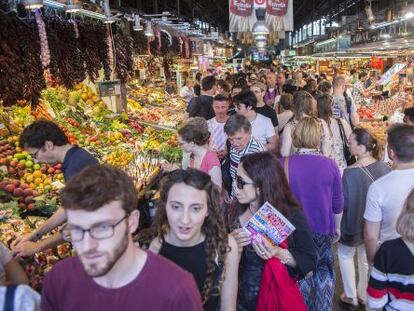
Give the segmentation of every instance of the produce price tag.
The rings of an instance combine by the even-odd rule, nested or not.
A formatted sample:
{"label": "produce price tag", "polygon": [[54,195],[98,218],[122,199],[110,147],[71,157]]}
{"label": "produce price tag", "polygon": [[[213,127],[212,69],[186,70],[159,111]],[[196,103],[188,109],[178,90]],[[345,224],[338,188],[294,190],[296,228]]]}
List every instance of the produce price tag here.
{"label": "produce price tag", "polygon": [[259,238],[265,239],[266,240],[273,245],[278,245],[284,241],[295,229],[295,227],[275,208],[268,202],[265,202],[260,208],[247,223],[244,228],[251,236],[252,240]]}

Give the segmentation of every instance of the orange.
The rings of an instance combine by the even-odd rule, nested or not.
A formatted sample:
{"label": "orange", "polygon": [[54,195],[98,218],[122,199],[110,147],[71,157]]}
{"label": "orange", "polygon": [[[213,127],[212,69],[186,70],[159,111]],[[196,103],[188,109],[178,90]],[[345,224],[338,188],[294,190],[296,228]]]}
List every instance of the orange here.
{"label": "orange", "polygon": [[43,174],[42,173],[40,170],[37,170],[33,172],[33,176],[36,178],[41,178]]}
{"label": "orange", "polygon": [[34,176],[29,174],[29,175],[26,176],[26,180],[29,184],[30,183],[34,181]]}
{"label": "orange", "polygon": [[35,185],[39,185],[42,184],[43,180],[40,178],[36,178],[34,181]]}

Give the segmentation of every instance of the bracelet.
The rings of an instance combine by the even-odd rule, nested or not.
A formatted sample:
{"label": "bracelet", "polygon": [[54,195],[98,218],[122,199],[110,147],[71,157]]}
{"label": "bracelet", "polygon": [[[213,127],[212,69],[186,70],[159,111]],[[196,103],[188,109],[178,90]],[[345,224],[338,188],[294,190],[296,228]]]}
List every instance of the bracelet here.
{"label": "bracelet", "polygon": [[281,251],[281,256],[279,258],[282,264],[286,264],[291,263],[293,265],[295,265],[295,262],[289,250],[285,249]]}

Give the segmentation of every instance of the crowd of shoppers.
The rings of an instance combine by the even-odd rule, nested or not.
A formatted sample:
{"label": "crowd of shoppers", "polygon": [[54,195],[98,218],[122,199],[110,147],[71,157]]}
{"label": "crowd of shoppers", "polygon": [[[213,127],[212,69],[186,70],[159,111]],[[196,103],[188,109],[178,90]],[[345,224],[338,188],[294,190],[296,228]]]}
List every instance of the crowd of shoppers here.
{"label": "crowd of shoppers", "polygon": [[[12,252],[0,244],[0,274],[1,280],[0,297],[6,297],[11,290],[24,303],[31,306],[23,310],[38,310],[40,297],[28,287],[24,272],[12,257],[30,256],[64,241],[70,241],[77,254],[56,264],[44,280],[41,301],[42,310],[134,310],[137,305],[146,310],[238,310],[242,311],[269,310],[327,311],[333,309],[337,280],[334,267],[338,257],[344,292],[339,294],[341,303],[393,310],[411,310],[414,304],[411,280],[414,276],[413,204],[414,200],[414,114],[411,107],[405,110],[404,124],[392,125],[388,130],[386,152],[392,163],[384,163],[382,155],[384,148],[368,129],[359,128],[357,106],[366,104],[370,91],[376,84],[376,76],[359,73],[359,80],[350,88],[350,78],[337,75],[331,82],[322,74],[315,76],[304,67],[294,72],[250,69],[236,74],[196,76],[195,81],[188,79],[180,92],[187,102],[187,118],[178,130],[178,142],[185,155],[181,166],[165,164],[153,226],[144,231],[140,231],[137,193],[130,178],[119,169],[100,164],[85,150],[69,144],[64,133],[51,122],[40,121],[26,128],[19,142],[37,161],[51,163],[62,161],[66,184],[61,193],[62,208],[35,232],[18,238],[11,246]],[[289,237],[276,246],[253,235],[244,228],[266,201],[296,228]],[[63,224],[56,236],[42,241],[41,236]],[[355,271],[354,257],[357,261],[358,277]],[[17,289],[9,286],[13,284],[20,284]]]}

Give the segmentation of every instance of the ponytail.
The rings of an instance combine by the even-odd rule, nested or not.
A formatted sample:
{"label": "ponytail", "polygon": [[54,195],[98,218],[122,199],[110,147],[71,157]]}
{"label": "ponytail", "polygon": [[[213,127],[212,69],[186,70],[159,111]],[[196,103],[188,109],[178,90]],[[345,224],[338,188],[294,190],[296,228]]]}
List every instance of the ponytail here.
{"label": "ponytail", "polygon": [[373,143],[371,153],[374,158],[379,161],[382,160],[382,146],[374,136],[373,138]]}

